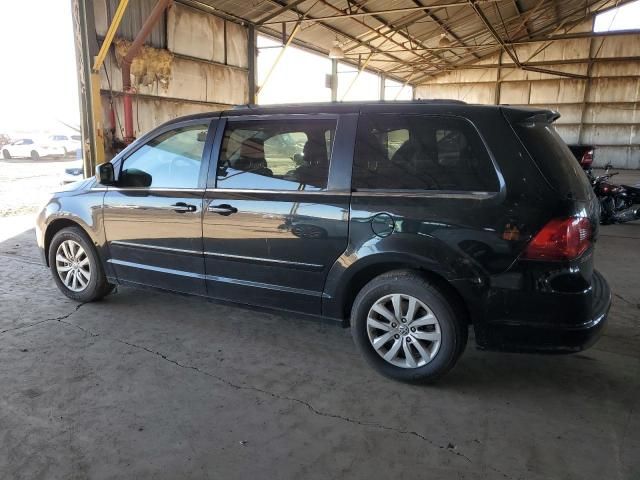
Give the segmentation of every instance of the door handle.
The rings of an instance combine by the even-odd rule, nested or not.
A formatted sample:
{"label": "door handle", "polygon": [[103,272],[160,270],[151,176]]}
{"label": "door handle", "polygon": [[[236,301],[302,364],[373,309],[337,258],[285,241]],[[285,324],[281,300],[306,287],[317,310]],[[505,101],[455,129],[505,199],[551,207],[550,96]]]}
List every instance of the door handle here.
{"label": "door handle", "polygon": [[176,212],[178,213],[195,212],[196,210],[196,206],[182,202],[179,202],[172,205],[171,204],[171,209]]}
{"label": "door handle", "polygon": [[227,216],[238,212],[237,208],[231,206],[227,204],[222,204],[220,205],[209,205],[207,211],[213,213],[217,213],[221,215]]}

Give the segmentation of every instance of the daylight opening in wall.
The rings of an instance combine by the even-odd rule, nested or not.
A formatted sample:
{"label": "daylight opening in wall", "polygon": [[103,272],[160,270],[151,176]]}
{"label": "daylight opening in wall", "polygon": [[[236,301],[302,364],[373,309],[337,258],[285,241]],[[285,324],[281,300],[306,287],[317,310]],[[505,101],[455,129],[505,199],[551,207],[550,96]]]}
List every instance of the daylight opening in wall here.
{"label": "daylight opening in wall", "polygon": [[384,100],[390,101],[397,100],[411,100],[413,97],[413,87],[409,85],[405,84],[389,79],[385,79]]}
{"label": "daylight opening in wall", "polygon": [[618,31],[623,30],[640,30],[640,0],[628,3],[622,6],[610,9],[600,14],[596,15],[594,25],[594,32]]}
{"label": "daylight opening in wall", "polygon": [[378,100],[380,93],[380,77],[370,72],[364,70],[359,73],[356,66],[340,62],[338,64],[338,85],[337,98],[341,101],[355,101]]}
{"label": "daylight opening in wall", "polygon": [[265,36],[260,35],[257,39],[258,52],[258,84],[261,88],[258,99],[260,104],[313,102],[331,101],[331,92],[326,83],[326,76],[331,74],[331,59],[292,46],[288,47],[281,59],[271,73],[265,85],[266,76],[277,58],[282,48],[282,43]]}
{"label": "daylight opening in wall", "polygon": [[[321,102],[331,102],[331,78],[332,62],[330,58],[290,45],[278,61],[278,57],[283,47],[281,41],[260,34],[257,39],[258,55],[258,84],[259,88],[258,103],[263,104]],[[381,100],[381,75],[365,70],[359,71],[358,66],[338,61],[337,68],[337,101],[369,101]],[[384,100],[411,100],[413,96],[413,87],[391,79],[384,79]]]}

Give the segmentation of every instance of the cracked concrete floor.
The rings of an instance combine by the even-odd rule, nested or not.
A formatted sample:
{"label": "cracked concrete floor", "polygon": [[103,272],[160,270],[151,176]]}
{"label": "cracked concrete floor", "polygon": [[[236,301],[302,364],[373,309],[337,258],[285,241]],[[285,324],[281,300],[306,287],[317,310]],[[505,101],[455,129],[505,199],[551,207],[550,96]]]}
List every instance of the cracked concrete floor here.
{"label": "cracked concrete floor", "polygon": [[63,297],[55,288],[47,270],[39,265],[31,230],[8,238],[6,224],[0,223],[6,237],[0,243],[0,479],[105,478],[370,478],[410,476],[438,479],[640,479],[640,284],[639,223],[603,228],[596,262],[616,292],[607,333],[594,348],[573,356],[516,355],[475,351],[471,343],[455,369],[436,387],[418,387],[392,382],[376,375],[357,357],[346,329],[297,318],[260,313],[181,296],[123,288],[103,302],[79,306]]}

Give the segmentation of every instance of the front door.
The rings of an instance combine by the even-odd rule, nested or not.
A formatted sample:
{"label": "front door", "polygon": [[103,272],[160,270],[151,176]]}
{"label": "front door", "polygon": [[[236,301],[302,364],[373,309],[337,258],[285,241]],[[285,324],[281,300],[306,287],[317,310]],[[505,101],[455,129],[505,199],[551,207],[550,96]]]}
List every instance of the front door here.
{"label": "front door", "polygon": [[202,244],[202,205],[207,166],[203,163],[207,134],[211,120],[207,119],[174,124],[163,129],[116,165],[118,176],[117,186],[108,188],[104,201],[104,227],[110,254],[109,262],[119,281],[147,285],[185,293],[205,294],[204,267]]}
{"label": "front door", "polygon": [[319,314],[324,283],[328,271],[347,246],[349,193],[346,183],[339,188],[329,182],[330,167],[336,160],[335,147],[338,143],[337,116],[303,116],[255,117],[232,117],[226,120],[226,127],[218,135],[216,155],[209,177],[210,186],[204,194],[203,238],[208,295],[245,303]]}

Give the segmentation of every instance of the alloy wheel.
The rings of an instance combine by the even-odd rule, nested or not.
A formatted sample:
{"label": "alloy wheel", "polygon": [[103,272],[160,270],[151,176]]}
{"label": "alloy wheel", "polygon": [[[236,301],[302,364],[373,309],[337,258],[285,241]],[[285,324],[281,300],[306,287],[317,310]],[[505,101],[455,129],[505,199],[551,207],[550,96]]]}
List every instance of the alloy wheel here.
{"label": "alloy wheel", "polygon": [[64,240],[58,247],[56,254],[56,270],[61,280],[68,289],[77,292],[83,291],[87,286],[91,278],[91,268],[89,259],[83,247],[77,242],[73,240]]}
{"label": "alloy wheel", "polygon": [[429,363],[437,355],[441,342],[441,332],[440,325],[436,316],[424,303],[412,296],[404,294],[391,294],[378,299],[369,310],[367,317],[367,329],[368,337],[375,351],[386,361],[395,366],[403,368],[419,368]]}

